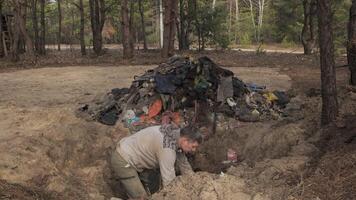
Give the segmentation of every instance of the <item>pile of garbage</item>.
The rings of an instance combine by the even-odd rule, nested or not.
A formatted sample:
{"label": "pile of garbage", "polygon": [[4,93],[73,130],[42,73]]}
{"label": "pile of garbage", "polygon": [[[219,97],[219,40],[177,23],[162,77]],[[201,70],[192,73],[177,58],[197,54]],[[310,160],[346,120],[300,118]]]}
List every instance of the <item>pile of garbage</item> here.
{"label": "pile of garbage", "polygon": [[220,67],[207,57],[202,57],[196,60],[192,60],[186,57],[173,56],[167,62],[161,64],[155,68],[147,71],[141,76],[135,76],[130,88],[114,88],[100,100],[91,105],[87,104],[81,106],[77,111],[77,116],[82,117],[88,120],[95,120],[107,125],[113,125],[119,120],[123,122],[132,131],[136,131],[149,126],[157,124],[174,123],[178,125],[189,124],[212,124],[216,118],[216,113],[221,113],[229,117],[235,118],[241,121],[245,121],[252,122],[269,119],[274,119],[283,116],[282,110],[289,101],[288,95],[281,91],[267,91],[266,87],[253,84],[246,84],[238,78],[229,70]]}

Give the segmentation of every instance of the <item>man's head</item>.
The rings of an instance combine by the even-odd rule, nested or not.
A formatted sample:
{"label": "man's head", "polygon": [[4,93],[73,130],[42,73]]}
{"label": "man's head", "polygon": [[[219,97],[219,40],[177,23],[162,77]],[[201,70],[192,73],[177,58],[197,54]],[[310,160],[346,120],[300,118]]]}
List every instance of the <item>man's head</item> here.
{"label": "man's head", "polygon": [[180,137],[178,141],[178,144],[181,149],[186,153],[195,152],[197,148],[202,141],[202,136],[195,127],[192,126],[188,126],[183,128],[180,130]]}

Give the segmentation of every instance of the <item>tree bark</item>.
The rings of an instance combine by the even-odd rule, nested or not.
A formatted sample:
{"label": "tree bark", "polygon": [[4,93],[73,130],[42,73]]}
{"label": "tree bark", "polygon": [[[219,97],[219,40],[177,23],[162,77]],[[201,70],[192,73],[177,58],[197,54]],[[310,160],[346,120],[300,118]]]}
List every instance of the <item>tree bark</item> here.
{"label": "tree bark", "polygon": [[321,74],[321,86],[322,106],[321,121],[322,125],[328,124],[334,121],[338,114],[338,106],[336,84],[335,66],[334,55],[333,37],[332,26],[332,17],[331,4],[330,0],[317,0],[318,15],[319,35],[320,56]]}
{"label": "tree bark", "polygon": [[147,44],[146,38],[145,27],[144,13],[144,9],[142,4],[142,0],[139,0],[139,8],[141,20],[141,28],[143,40],[144,48],[144,50],[147,50],[148,49]]}
{"label": "tree bark", "polygon": [[254,37],[256,42],[260,42],[258,40],[257,32],[257,28],[256,26],[254,13],[253,9],[253,5],[252,0],[249,0],[250,12],[251,19],[254,31]]}
{"label": "tree bark", "polygon": [[57,37],[58,41],[58,51],[62,50],[61,49],[61,40],[62,24],[62,13],[61,4],[61,0],[57,0],[58,8],[58,39]]}
{"label": "tree bark", "polygon": [[45,17],[45,6],[46,0],[42,0],[40,1],[41,9],[41,31],[40,35],[41,33],[40,40],[40,53],[41,55],[45,55],[46,54],[46,50],[45,46],[46,44],[46,40],[45,38],[46,34]]}
{"label": "tree bark", "polygon": [[164,35],[163,31],[164,33],[163,17],[163,3],[162,1],[164,0],[158,0],[159,2],[159,24],[160,30],[159,28],[160,32],[160,48],[163,48],[163,39]]}
{"label": "tree bark", "polygon": [[129,1],[130,5],[129,12],[129,29],[131,34],[130,35],[131,42],[129,44],[131,45],[131,49],[134,50],[134,42],[137,41],[137,34],[133,34],[136,32],[137,33],[136,29],[134,29],[134,1]]}
{"label": "tree bark", "polygon": [[94,52],[98,55],[100,55],[102,51],[102,32],[105,21],[105,4],[104,0],[89,0],[90,8],[90,13],[91,23],[93,38],[93,46]]}
{"label": "tree bark", "polygon": [[3,0],[0,0],[0,58],[4,56],[4,48],[7,48],[3,46],[2,34],[3,30],[2,31],[3,26],[2,15],[2,10]]}
{"label": "tree bark", "polygon": [[38,23],[37,12],[37,0],[32,0],[32,6],[31,4],[32,10],[32,23],[34,34],[34,42],[35,50],[36,52],[40,52],[40,48],[39,33]]}
{"label": "tree bark", "polygon": [[[16,24],[18,27],[19,33],[24,37],[26,45],[26,53],[31,56],[33,56],[34,55],[33,50],[33,45],[32,40],[28,33],[27,34],[25,19],[26,15],[25,12],[26,8],[26,4],[25,2],[21,2],[17,0],[15,1],[14,2],[14,13],[16,20],[17,23]],[[18,44],[17,47],[18,49]]]}
{"label": "tree bark", "polygon": [[239,1],[237,0],[235,0],[235,44],[238,44],[239,36],[239,14],[240,16],[239,9]]}
{"label": "tree bark", "polygon": [[129,59],[133,57],[133,48],[131,35],[130,24],[129,13],[128,4],[128,0],[122,0],[121,5],[122,22],[121,20],[122,28],[122,35],[123,53],[123,58],[125,59]]}
{"label": "tree bark", "polygon": [[350,72],[350,84],[352,85],[356,85],[356,0],[352,0],[352,4],[350,8],[349,16],[348,31],[348,39],[347,52],[348,64]]}
{"label": "tree bark", "polygon": [[301,38],[302,44],[304,48],[304,53],[305,55],[309,55],[313,53],[313,51],[315,43],[314,30],[314,26],[315,8],[315,1],[313,0],[303,0],[304,20],[302,32],[301,34]]}
{"label": "tree bark", "polygon": [[85,39],[84,32],[85,21],[84,16],[84,11],[83,0],[79,0],[79,4],[80,18],[80,39],[81,49],[81,53],[82,55],[86,55]]}
{"label": "tree bark", "polygon": [[190,43],[189,40],[190,27],[192,19],[191,14],[192,16],[191,9],[192,11],[191,5],[192,7],[192,3],[191,0],[180,0],[179,7],[179,15],[180,17],[178,29],[179,49],[180,50],[189,50]]}
{"label": "tree bark", "polygon": [[229,16],[228,31],[228,40],[230,43],[231,39],[231,35],[232,21],[232,1],[230,0],[229,0],[228,4],[229,2],[228,8],[229,6]]}
{"label": "tree bark", "polygon": [[194,11],[195,27],[197,32],[198,38],[198,51],[202,50],[201,49],[201,34],[202,36],[200,27],[201,25],[199,23],[197,12],[198,7],[197,2],[197,0],[193,0],[192,4],[193,4]]}
{"label": "tree bark", "polygon": [[19,61],[19,38],[20,36],[19,23],[17,15],[15,15],[14,20],[13,36],[13,40],[11,52],[11,59],[14,63],[15,62]]}
{"label": "tree bark", "polygon": [[174,51],[174,44],[176,29],[176,20],[178,5],[178,1],[176,0],[165,0],[164,3],[164,9],[165,7],[164,14],[164,28],[163,47],[161,52],[161,56],[164,57],[168,57],[173,55]]}

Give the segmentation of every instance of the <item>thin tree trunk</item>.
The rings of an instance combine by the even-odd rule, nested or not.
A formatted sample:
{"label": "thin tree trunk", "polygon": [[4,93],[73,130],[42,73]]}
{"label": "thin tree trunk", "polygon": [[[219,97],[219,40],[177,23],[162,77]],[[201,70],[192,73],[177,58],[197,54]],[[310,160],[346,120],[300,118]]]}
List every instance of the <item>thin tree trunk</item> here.
{"label": "thin tree trunk", "polygon": [[192,6],[192,2],[189,0],[180,0],[179,5],[179,14],[180,18],[179,23],[177,20],[177,30],[179,42],[179,50],[189,50],[189,36],[191,20],[191,13],[190,13],[192,9],[191,6]]}
{"label": "thin tree trunk", "polygon": [[255,41],[259,42],[258,41],[257,37],[257,33],[255,19],[253,11],[253,7],[252,0],[249,0],[250,8],[250,14],[253,27],[254,31],[254,35]]}
{"label": "thin tree trunk", "polygon": [[212,4],[212,8],[215,9],[216,4],[216,0],[213,0]]}
{"label": "thin tree trunk", "polygon": [[122,35],[123,53],[123,58],[125,59],[129,59],[133,57],[133,49],[131,43],[132,43],[130,25],[129,13],[128,4],[128,0],[122,0],[121,5],[122,22],[121,20],[122,28]]}
{"label": "thin tree trunk", "polygon": [[57,46],[58,50],[59,52],[61,49],[61,40],[62,24],[62,13],[61,4],[61,0],[57,0],[58,8],[58,48]]}
{"label": "thin tree trunk", "polygon": [[177,31],[178,45],[179,50],[182,50],[182,45],[183,41],[182,40],[182,31],[183,33],[182,29],[184,26],[183,22],[184,20],[184,15],[183,10],[184,4],[184,0],[179,0],[179,17],[177,17],[176,26]]}
{"label": "thin tree trunk", "polygon": [[176,0],[172,0],[168,1],[164,1],[164,8],[165,6],[164,15],[164,37],[163,46],[161,54],[162,57],[168,57],[173,55],[174,51],[174,43],[176,30],[176,20],[178,5],[178,1]]}
{"label": "thin tree trunk", "polygon": [[199,22],[197,12],[198,7],[197,2],[197,0],[193,0],[194,15],[195,23],[196,21],[195,26],[197,31],[198,39],[198,51],[202,50],[201,49],[201,35],[200,24],[197,22]]}
{"label": "thin tree trunk", "polygon": [[98,55],[100,55],[102,51],[102,31],[105,21],[105,5],[104,0],[89,0],[90,8],[90,13],[91,23],[93,38],[93,46],[94,52]]}
{"label": "thin tree trunk", "polygon": [[37,0],[32,0],[32,23],[34,34],[34,42],[35,50],[36,52],[40,52],[40,48],[39,33],[38,23],[37,12]]}
{"label": "thin tree trunk", "polygon": [[45,32],[46,34],[45,17],[45,6],[46,0],[42,0],[40,1],[41,9],[41,29],[40,46],[40,50],[41,48],[40,53],[41,55],[45,55],[46,54],[46,50],[45,45],[46,45],[46,41],[45,36],[46,36]]}
{"label": "thin tree trunk", "polygon": [[148,49],[147,46],[146,36],[145,29],[144,11],[143,5],[142,4],[142,0],[139,0],[139,8],[141,20],[141,28],[143,40],[144,48],[144,50],[147,50]]}
{"label": "thin tree trunk", "polygon": [[352,4],[350,8],[349,16],[348,31],[348,39],[347,52],[348,64],[350,72],[350,84],[352,85],[356,85],[356,0],[352,0]]}
{"label": "thin tree trunk", "polygon": [[230,43],[231,39],[231,35],[232,21],[232,2],[233,1],[229,0],[229,19],[228,34],[228,40]]}
{"label": "thin tree trunk", "polygon": [[161,48],[160,43],[160,11],[159,13],[160,9],[160,0],[156,0],[155,3],[156,1],[155,16],[155,32],[157,40],[157,45],[160,49]]}
{"label": "thin tree trunk", "polygon": [[159,0],[159,17],[160,23],[159,21],[160,25],[160,48],[163,48],[164,29],[163,20],[164,20],[163,17],[163,4],[162,0]]}
{"label": "thin tree trunk", "polygon": [[262,41],[261,40],[261,33],[263,24],[264,8],[265,4],[265,0],[259,0],[259,12],[258,27],[258,42]]}
{"label": "thin tree trunk", "polygon": [[235,42],[237,45],[239,38],[239,1],[237,0],[235,0],[235,10],[236,8],[235,12],[236,16],[235,14],[235,28],[236,26],[235,33]]}
{"label": "thin tree trunk", "polygon": [[71,34],[70,51],[74,50],[73,49],[72,47],[73,47],[74,40],[73,42],[74,38],[75,32],[74,34],[75,26],[75,15],[73,9],[71,10],[72,22]]}
{"label": "thin tree trunk", "polygon": [[19,23],[17,15],[15,15],[14,20],[13,37],[13,41],[11,53],[11,59],[14,63],[15,62],[19,61],[19,38],[20,36]]}
{"label": "thin tree trunk", "polygon": [[83,56],[86,55],[85,37],[84,32],[85,25],[84,12],[83,0],[79,0],[79,4],[80,18],[80,41],[81,49],[81,53]]}
{"label": "thin tree trunk", "polygon": [[2,28],[3,28],[2,14],[2,10],[3,0],[0,0],[0,58],[4,56],[4,48],[7,48],[3,46],[2,32],[3,32]]}
{"label": "thin tree trunk", "polygon": [[133,22],[134,18],[134,1],[129,1],[130,5],[129,14],[129,29],[131,34],[130,35],[130,42],[129,44],[131,45],[131,49],[134,50],[134,41],[138,40],[137,39],[136,35],[132,33],[136,32],[136,28],[134,31],[134,25],[133,27],[134,21]]}
{"label": "thin tree trunk", "polygon": [[332,28],[332,17],[331,4],[330,0],[318,0],[318,14],[319,36],[320,53],[321,75],[321,88],[322,104],[321,123],[324,125],[328,124],[334,121],[338,114],[338,106],[336,84],[335,66],[334,57],[333,35]]}
{"label": "thin tree trunk", "polygon": [[313,50],[313,47],[315,43],[314,30],[314,26],[313,19],[315,15],[315,4],[313,1],[315,0],[303,0],[304,18],[303,28],[302,30],[301,39],[304,49],[304,53],[305,55],[309,55],[312,54]]}

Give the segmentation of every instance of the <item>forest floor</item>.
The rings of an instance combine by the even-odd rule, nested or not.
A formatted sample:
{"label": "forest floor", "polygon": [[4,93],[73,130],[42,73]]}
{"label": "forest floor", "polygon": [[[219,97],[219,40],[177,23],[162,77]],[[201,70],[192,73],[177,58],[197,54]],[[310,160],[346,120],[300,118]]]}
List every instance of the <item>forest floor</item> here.
{"label": "forest floor", "polygon": [[[239,51],[209,51],[199,52],[187,51],[180,54],[193,57],[208,56],[219,65],[227,68],[244,81],[265,85],[270,90],[278,89],[286,91],[293,97],[291,104],[296,108],[287,118],[253,123],[245,123],[226,118],[225,123],[218,125],[217,133],[203,144],[192,163],[195,168],[201,170],[191,177],[179,177],[173,184],[154,195],[153,199],[295,199],[353,199],[356,195],[356,139],[350,140],[356,132],[356,93],[346,85],[349,74],[347,67],[338,67],[336,71],[340,106],[340,117],[336,124],[320,129],[320,70],[317,56],[309,56],[293,53],[262,53]],[[88,122],[75,117],[74,111],[81,105],[101,96],[113,88],[130,86],[134,75],[139,75],[163,61],[157,50],[139,51],[132,60],[123,61],[121,51],[108,48],[103,56],[95,57],[91,55],[81,57],[79,52],[67,50],[60,52],[50,51],[46,57],[38,58],[35,65],[33,61],[25,58],[23,62],[14,64],[0,59],[0,154],[0,199],[107,199],[119,195],[116,181],[112,179],[107,160],[109,153],[117,141],[129,133],[119,122],[114,126],[107,126],[94,122]],[[223,164],[228,147],[235,149],[239,157],[239,162],[232,164]],[[344,66],[346,57],[337,57],[337,66]]]}

